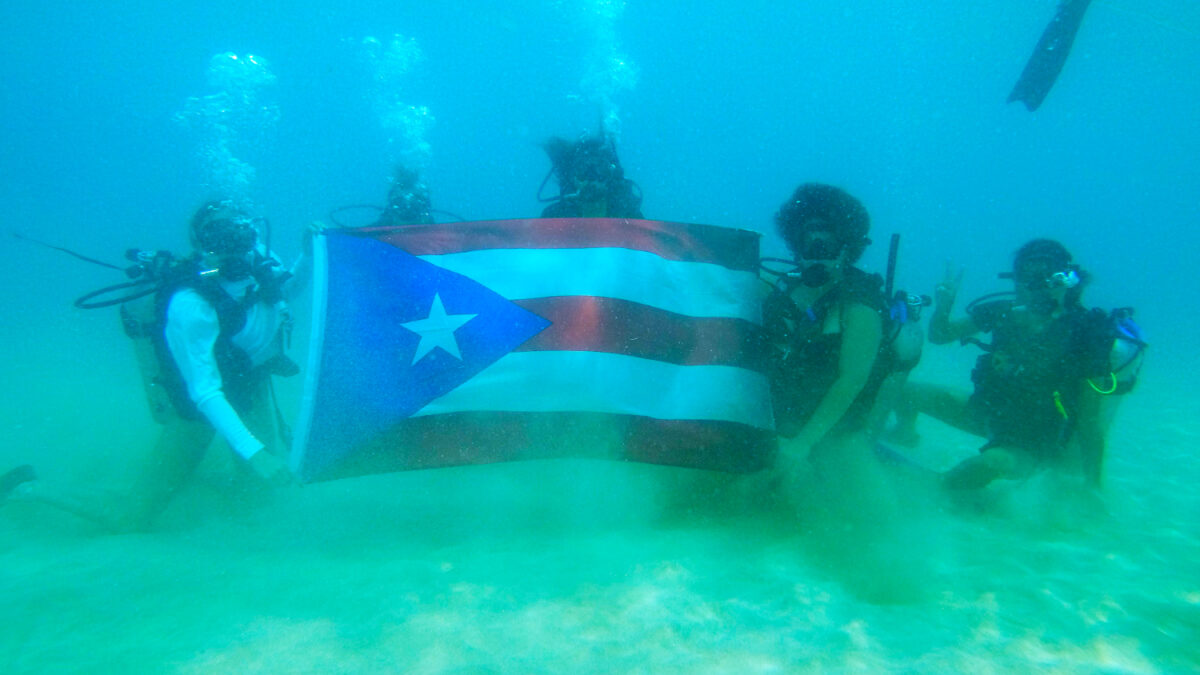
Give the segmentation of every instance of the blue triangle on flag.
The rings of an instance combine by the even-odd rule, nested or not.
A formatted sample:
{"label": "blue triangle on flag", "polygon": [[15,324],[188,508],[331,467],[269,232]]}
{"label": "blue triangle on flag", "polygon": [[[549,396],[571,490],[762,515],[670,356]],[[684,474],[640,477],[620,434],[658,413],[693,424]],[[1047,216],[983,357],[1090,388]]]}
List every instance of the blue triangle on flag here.
{"label": "blue triangle on flag", "polygon": [[[472,279],[426,262],[392,245],[367,236],[331,232],[326,240],[330,263],[321,362],[308,441],[300,474],[306,481],[317,477],[321,471],[353,453],[357,446],[401,422],[438,397],[448,393],[550,325],[549,321],[520,307]],[[433,310],[436,295],[447,316],[462,324],[451,333],[460,356],[437,346],[414,360],[423,337],[415,331]]]}

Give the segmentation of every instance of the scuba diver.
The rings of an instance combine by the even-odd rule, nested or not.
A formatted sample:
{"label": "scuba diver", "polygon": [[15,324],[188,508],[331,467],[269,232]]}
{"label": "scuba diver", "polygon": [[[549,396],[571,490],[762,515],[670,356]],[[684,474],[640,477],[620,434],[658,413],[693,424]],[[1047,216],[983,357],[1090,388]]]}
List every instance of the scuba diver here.
{"label": "scuba diver", "polygon": [[395,170],[387,198],[387,204],[374,226],[392,226],[422,224],[433,224],[433,220],[429,187],[421,180],[418,172],[399,164]]}
{"label": "scuba diver", "polygon": [[891,366],[889,352],[885,349],[883,279],[853,266],[869,244],[869,214],[857,199],[837,187],[813,183],[801,185],[776,214],[776,228],[794,257],[795,270],[780,274],[764,304],[764,327],[770,347],[770,380],[778,435],[789,440],[781,445],[781,454],[802,458],[825,441],[865,431],[876,395]]}
{"label": "scuba diver", "polygon": [[[352,204],[338,207],[329,212],[328,218],[333,227],[351,229],[362,227],[396,227],[412,225],[429,225],[435,223],[435,214],[445,216],[457,221],[465,222],[465,218],[449,211],[432,208],[429,187],[421,178],[418,170],[397,164],[389,181],[386,206],[371,204]],[[370,213],[370,216],[354,215],[360,212]],[[353,214],[347,219],[346,213]]]}
{"label": "scuba diver", "polygon": [[[1128,308],[1107,312],[1082,306],[1081,296],[1090,278],[1060,242],[1038,238],[1023,245],[1015,254],[1012,271],[1000,277],[1013,279],[1014,292],[990,294],[967,305],[965,319],[949,319],[963,274],[948,268],[946,278],[937,288],[936,307],[930,323],[929,338],[935,345],[957,340],[984,348],[971,375],[975,390],[968,395],[932,385],[913,383],[907,388],[898,410],[899,425],[891,437],[916,443],[915,417],[922,412],[960,429],[988,439],[977,456],[965,460],[944,475],[944,485],[957,489],[979,489],[998,479],[1021,479],[1044,467],[1067,464],[1070,440],[1078,447],[1078,461],[1088,485],[1101,486],[1106,433],[1120,395],[1129,392],[1135,384],[1146,346]],[[992,336],[989,344],[974,337],[982,333]]]}
{"label": "scuba diver", "polygon": [[914,347],[909,330],[894,325],[885,295],[883,278],[854,266],[869,244],[870,216],[859,200],[835,186],[811,183],[799,186],[776,214],[776,228],[794,257],[792,270],[779,274],[763,306],[764,333],[768,347],[767,370],[779,443],[774,470],[748,482],[753,500],[768,503],[777,498],[800,515],[810,552],[853,592],[871,601],[906,601],[922,594],[925,563],[911,548],[911,522],[904,507],[907,493],[899,489],[895,468],[904,464],[880,451],[870,436],[882,386],[920,357],[919,342]]}
{"label": "scuba diver", "polygon": [[[625,177],[616,152],[615,142],[610,134],[602,133],[596,136],[585,135],[573,143],[555,136],[542,145],[552,164],[538,191],[538,201],[549,203],[542,212],[542,218],[620,218],[641,219],[642,194],[636,183]],[[552,174],[560,187],[558,196],[546,198],[541,195]]]}
{"label": "scuba diver", "polygon": [[[258,241],[262,219],[254,218],[230,201],[208,201],[194,214],[189,227],[194,255],[180,260],[165,252],[135,256],[141,263],[130,272],[140,280],[106,288],[78,299],[77,306],[88,308],[120,305],[124,329],[135,342],[152,414],[163,427],[158,442],[140,468],[131,494],[122,503],[97,505],[70,494],[57,493],[39,482],[30,466],[21,466],[0,476],[0,502],[8,495],[51,505],[115,532],[146,531],[198,466],[214,436],[219,435],[248,467],[272,485],[287,484],[293,479],[284,459],[272,447],[278,420],[283,435],[282,420],[272,418],[270,377],[295,375],[299,368],[282,352],[291,321],[285,298],[307,274],[314,228],[306,234],[303,253],[291,270],[284,270],[267,245]],[[115,290],[126,295],[110,301],[93,301]]]}

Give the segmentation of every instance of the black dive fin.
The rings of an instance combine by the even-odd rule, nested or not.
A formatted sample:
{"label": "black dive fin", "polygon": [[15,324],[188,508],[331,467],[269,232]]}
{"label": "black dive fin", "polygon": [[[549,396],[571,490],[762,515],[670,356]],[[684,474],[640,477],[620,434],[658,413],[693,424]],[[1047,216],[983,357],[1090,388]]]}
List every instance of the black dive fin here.
{"label": "black dive fin", "polygon": [[1020,78],[1009,95],[1008,102],[1021,101],[1032,112],[1039,107],[1055,82],[1069,55],[1076,34],[1091,0],[1063,0],[1055,15],[1044,31]]}

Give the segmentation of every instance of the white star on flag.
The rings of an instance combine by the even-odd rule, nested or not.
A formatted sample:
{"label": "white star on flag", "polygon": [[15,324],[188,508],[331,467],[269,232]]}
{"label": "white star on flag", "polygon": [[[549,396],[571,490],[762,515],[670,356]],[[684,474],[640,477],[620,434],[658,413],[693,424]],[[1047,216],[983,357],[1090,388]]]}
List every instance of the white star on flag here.
{"label": "white star on flag", "polygon": [[474,314],[447,315],[439,294],[435,293],[430,311],[427,318],[400,324],[405,328],[419,335],[420,340],[412,361],[414,365],[435,348],[441,348],[455,358],[463,360],[453,332],[478,315]]}

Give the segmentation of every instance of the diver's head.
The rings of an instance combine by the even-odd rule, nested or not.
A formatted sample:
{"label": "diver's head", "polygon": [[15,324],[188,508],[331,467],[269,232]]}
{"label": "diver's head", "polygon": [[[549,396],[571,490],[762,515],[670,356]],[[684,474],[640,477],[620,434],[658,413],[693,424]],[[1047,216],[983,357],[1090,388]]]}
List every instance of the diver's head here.
{"label": "diver's head", "polygon": [[1002,274],[1001,278],[1011,278],[1014,283],[1018,303],[1037,313],[1051,314],[1056,308],[1079,304],[1084,285],[1088,279],[1088,274],[1072,261],[1072,256],[1061,243],[1048,239],[1035,239],[1026,243],[1016,252],[1011,273]]}
{"label": "diver's head", "polygon": [[379,224],[391,225],[428,224],[433,222],[431,211],[431,201],[428,187],[420,178],[418,172],[399,165],[391,180],[391,186],[388,193],[388,202]]}
{"label": "diver's head", "polygon": [[870,241],[867,236],[870,225],[868,213],[858,200],[839,188],[823,184],[809,183],[798,187],[789,200],[781,206],[775,217],[777,229],[801,269],[801,282],[810,287],[823,286],[840,278],[845,267],[858,261]]}
{"label": "diver's head", "polygon": [[573,143],[555,136],[544,143],[543,147],[552,163],[552,172],[559,184],[561,198],[573,198],[585,201],[604,200],[611,189],[625,178],[611,137],[606,134],[599,136],[585,135]]}
{"label": "diver's head", "polygon": [[257,225],[260,220],[249,215],[230,200],[213,200],[202,205],[191,219],[190,238],[192,246],[201,256],[206,266],[219,270],[221,276],[231,280],[243,279],[251,275],[254,251],[258,236]]}

